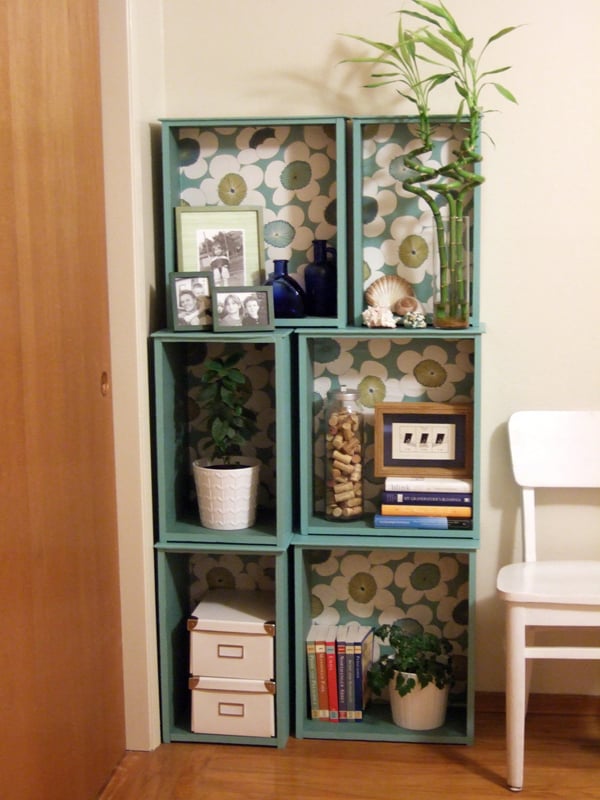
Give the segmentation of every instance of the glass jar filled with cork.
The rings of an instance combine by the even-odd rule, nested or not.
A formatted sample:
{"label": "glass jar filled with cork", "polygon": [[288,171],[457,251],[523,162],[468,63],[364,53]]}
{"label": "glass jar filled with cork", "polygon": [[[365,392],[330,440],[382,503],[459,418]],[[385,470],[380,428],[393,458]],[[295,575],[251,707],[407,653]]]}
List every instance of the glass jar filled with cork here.
{"label": "glass jar filled with cork", "polygon": [[344,386],[329,392],[326,413],[326,519],[342,522],[360,519],[363,514],[363,457],[364,453],[363,434],[363,417],[357,398],[357,392]]}

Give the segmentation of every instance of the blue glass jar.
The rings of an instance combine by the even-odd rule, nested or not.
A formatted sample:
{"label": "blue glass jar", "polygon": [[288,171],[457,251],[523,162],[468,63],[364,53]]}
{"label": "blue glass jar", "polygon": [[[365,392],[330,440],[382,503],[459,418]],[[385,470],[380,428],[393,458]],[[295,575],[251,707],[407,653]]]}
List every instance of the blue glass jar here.
{"label": "blue glass jar", "polygon": [[326,240],[314,239],[313,244],[313,261],[307,265],[304,275],[306,291],[306,312],[307,316],[335,317],[337,313],[337,254],[335,248],[328,246]]}
{"label": "blue glass jar", "polygon": [[288,259],[273,259],[274,270],[269,276],[264,285],[273,286],[273,298],[274,314],[276,318],[301,318],[305,316],[305,292],[298,282],[288,274]]}

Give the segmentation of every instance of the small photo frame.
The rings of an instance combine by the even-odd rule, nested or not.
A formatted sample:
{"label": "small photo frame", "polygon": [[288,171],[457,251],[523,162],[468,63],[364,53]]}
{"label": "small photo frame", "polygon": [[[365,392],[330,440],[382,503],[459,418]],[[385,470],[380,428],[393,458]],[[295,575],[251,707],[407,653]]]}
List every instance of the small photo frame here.
{"label": "small photo frame", "polygon": [[273,291],[271,286],[251,286],[221,287],[215,286],[213,292],[213,318],[215,331],[244,331],[248,332],[274,330],[274,323]]}
{"label": "small photo frame", "polygon": [[212,278],[212,273],[207,271],[181,273],[177,272],[169,274],[172,328],[176,331],[203,330],[212,328],[213,323],[212,310],[212,295],[213,291]]}
{"label": "small photo frame", "polygon": [[408,403],[383,403],[374,407],[374,474],[379,477],[393,476],[438,477],[470,477],[472,473],[472,404]]}
{"label": "small photo frame", "polygon": [[260,285],[264,276],[264,249],[262,208],[252,206],[212,206],[208,207],[179,207],[175,208],[177,236],[177,271],[211,271],[214,287]]}

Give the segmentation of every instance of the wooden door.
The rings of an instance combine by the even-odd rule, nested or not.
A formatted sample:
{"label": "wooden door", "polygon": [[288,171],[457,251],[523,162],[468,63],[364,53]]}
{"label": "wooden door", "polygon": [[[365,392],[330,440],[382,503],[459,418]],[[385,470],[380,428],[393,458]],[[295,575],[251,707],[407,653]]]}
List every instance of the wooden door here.
{"label": "wooden door", "polygon": [[97,16],[97,0],[3,0],[0,9],[0,404],[2,455],[0,459],[0,710],[3,732],[0,748],[0,794],[4,800],[81,800],[95,798],[124,752],[124,729],[104,226]]}

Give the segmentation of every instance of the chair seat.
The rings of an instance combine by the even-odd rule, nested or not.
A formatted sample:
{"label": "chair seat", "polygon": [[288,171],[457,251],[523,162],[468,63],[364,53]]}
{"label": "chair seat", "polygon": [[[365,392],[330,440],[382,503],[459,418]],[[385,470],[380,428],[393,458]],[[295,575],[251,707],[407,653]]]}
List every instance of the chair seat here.
{"label": "chair seat", "polygon": [[509,564],[499,571],[497,579],[497,589],[506,601],[521,603],[537,603],[594,606],[600,604],[600,561],[539,561]]}

